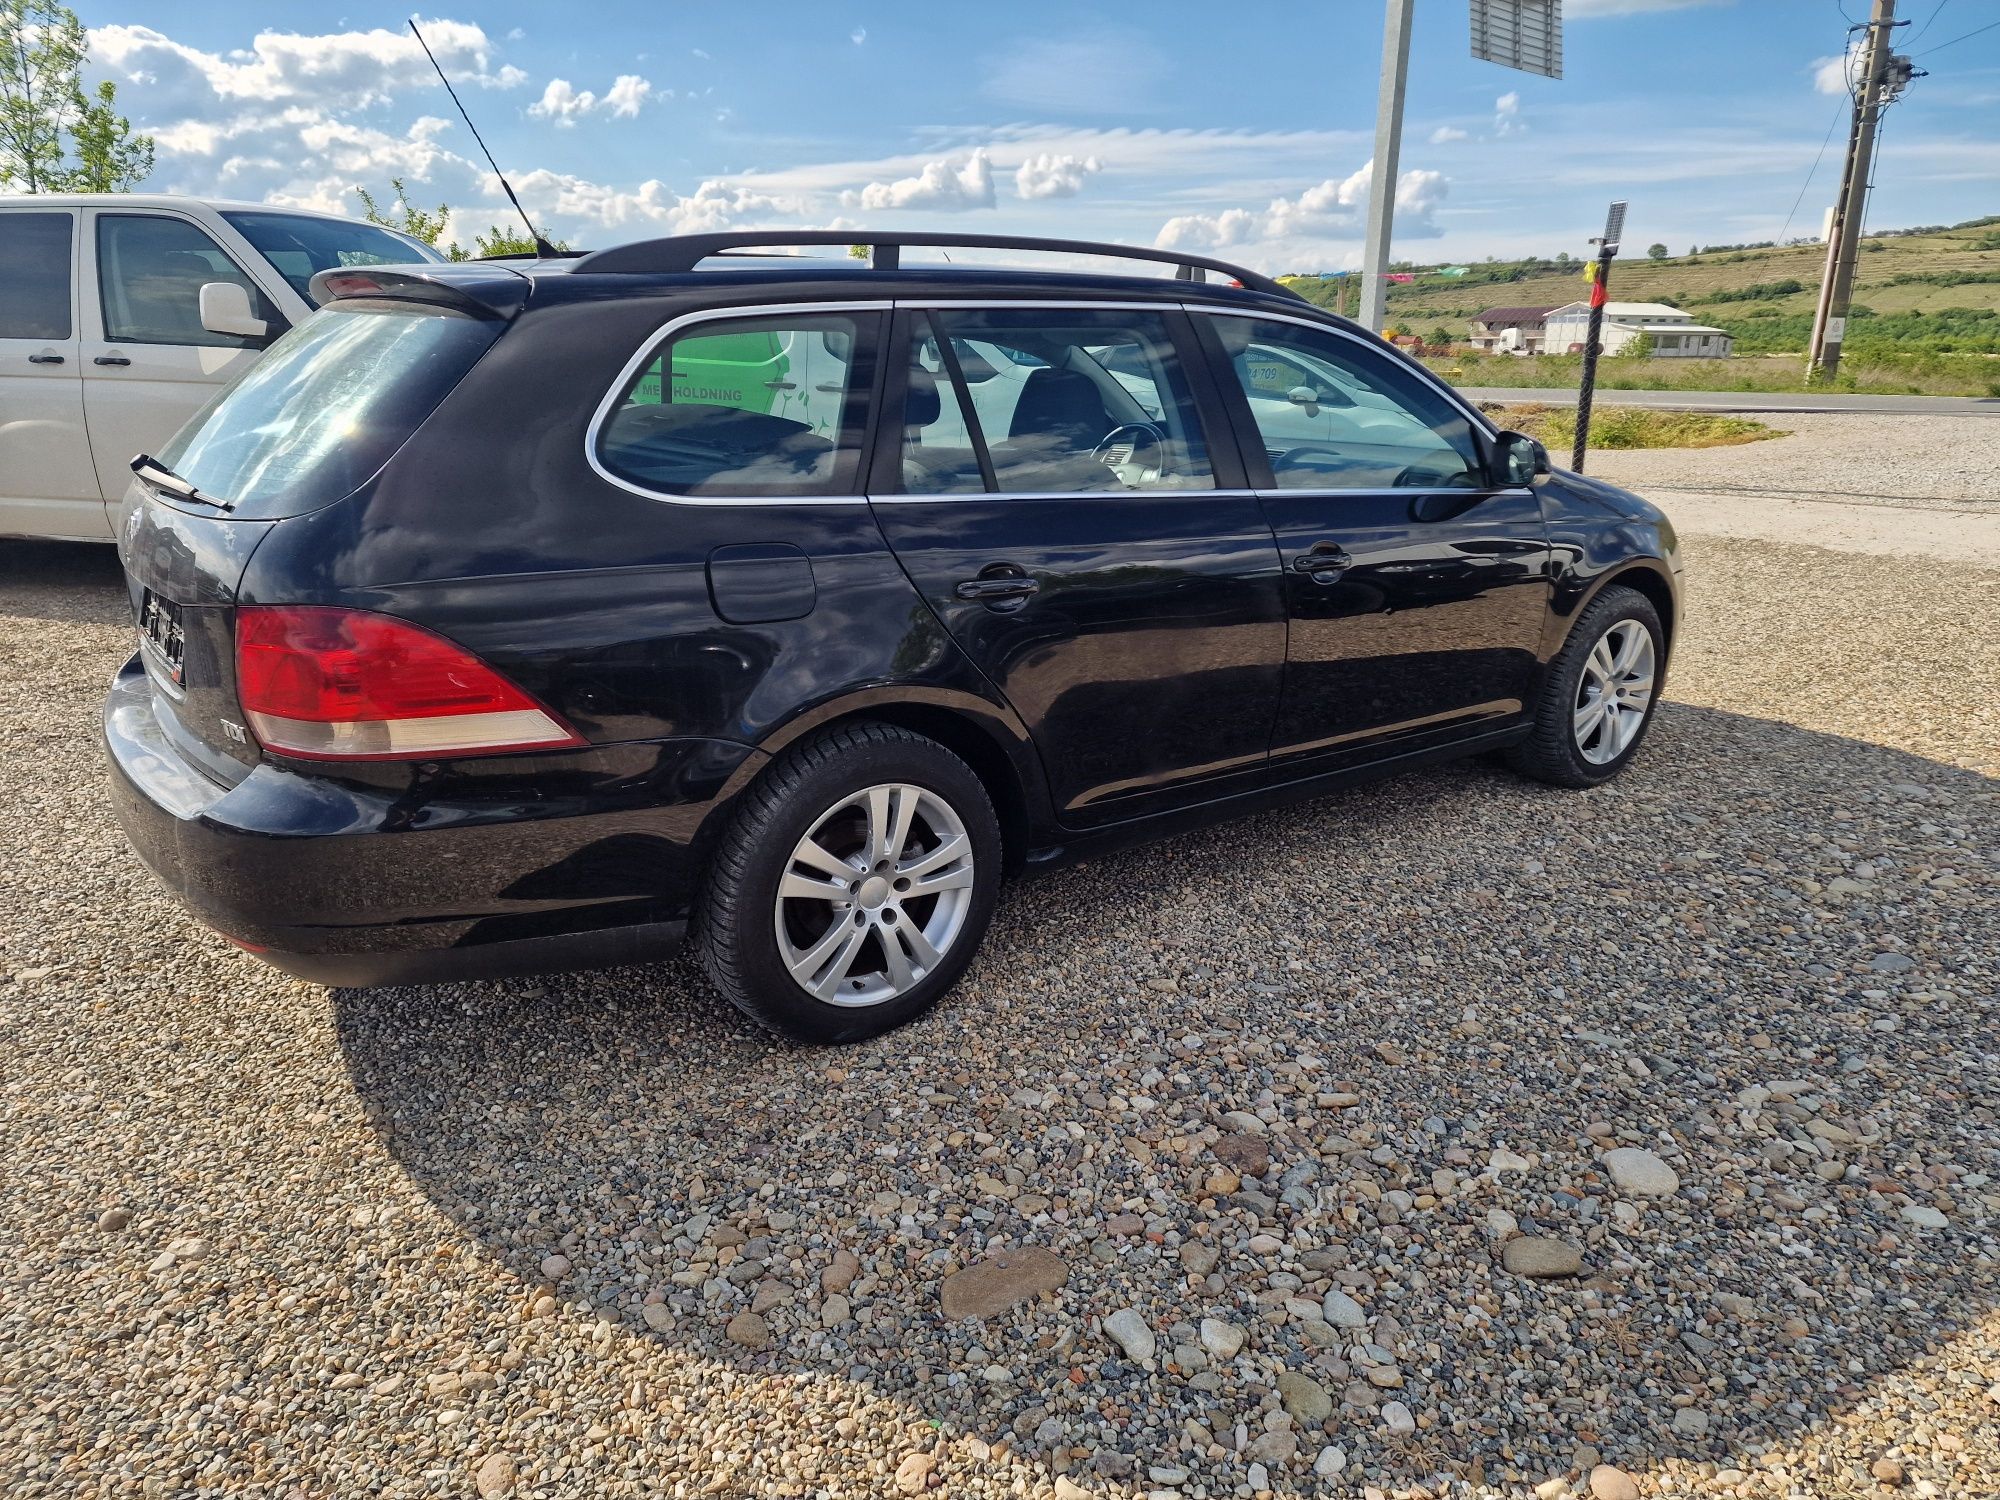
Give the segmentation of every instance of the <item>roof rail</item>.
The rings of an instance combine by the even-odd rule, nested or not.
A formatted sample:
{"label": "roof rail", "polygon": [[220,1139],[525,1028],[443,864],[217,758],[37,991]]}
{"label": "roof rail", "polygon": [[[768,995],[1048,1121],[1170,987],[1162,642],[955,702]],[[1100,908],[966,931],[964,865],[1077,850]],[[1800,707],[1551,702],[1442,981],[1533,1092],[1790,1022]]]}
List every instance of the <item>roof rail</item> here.
{"label": "roof rail", "polygon": [[1156,262],[1176,266],[1176,279],[1193,282],[1204,281],[1203,271],[1215,271],[1247,288],[1299,301],[1299,295],[1274,279],[1218,259],[1181,252],[1108,243],[1048,238],[935,232],[872,232],[857,230],[778,229],[762,231],[730,231],[662,238],[612,247],[582,256],[571,268],[576,273],[672,273],[693,271],[703,259],[745,247],[807,245],[868,246],[873,270],[897,271],[902,247],[984,248],[1041,253],[1075,254]]}

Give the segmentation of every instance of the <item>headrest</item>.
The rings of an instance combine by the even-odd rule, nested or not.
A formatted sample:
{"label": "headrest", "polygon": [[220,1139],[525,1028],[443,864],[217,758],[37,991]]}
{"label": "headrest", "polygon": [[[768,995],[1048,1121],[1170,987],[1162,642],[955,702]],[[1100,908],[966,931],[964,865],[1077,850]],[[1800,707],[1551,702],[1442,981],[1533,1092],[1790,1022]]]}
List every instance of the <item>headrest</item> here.
{"label": "headrest", "polygon": [[846,330],[827,329],[822,331],[821,342],[826,352],[844,363],[851,360],[852,335]]}
{"label": "headrest", "polygon": [[924,427],[938,420],[942,409],[935,376],[921,365],[914,362],[910,365],[905,406],[905,427]]}
{"label": "headrest", "polygon": [[1233,359],[1246,352],[1252,340],[1254,325],[1247,319],[1236,317],[1217,317],[1210,320],[1209,326],[1214,330],[1227,355]]}

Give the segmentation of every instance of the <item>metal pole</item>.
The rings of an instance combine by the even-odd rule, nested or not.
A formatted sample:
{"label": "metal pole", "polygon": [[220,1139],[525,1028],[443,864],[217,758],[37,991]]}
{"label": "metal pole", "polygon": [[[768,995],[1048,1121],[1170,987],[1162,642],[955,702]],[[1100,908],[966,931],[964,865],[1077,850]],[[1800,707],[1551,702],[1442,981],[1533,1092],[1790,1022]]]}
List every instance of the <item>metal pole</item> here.
{"label": "metal pole", "polygon": [[1593,286],[1579,391],[1571,467],[1574,472],[1583,473],[1591,415],[1605,306],[1608,300],[1608,280],[1611,263],[1617,247],[1610,242],[1600,243],[1597,264],[1597,276]]}
{"label": "metal pole", "polygon": [[1381,332],[1385,321],[1386,275],[1399,167],[1401,129],[1408,70],[1412,0],[1387,0],[1382,70],[1363,263],[1358,322],[1371,331]]}
{"label": "metal pole", "polygon": [[1808,374],[1815,379],[1832,380],[1837,374],[1865,213],[1874,144],[1890,58],[1895,0],[1874,0],[1861,80],[1857,92],[1857,116],[1851,139],[1851,150],[1829,263],[1831,274],[1823,289]]}

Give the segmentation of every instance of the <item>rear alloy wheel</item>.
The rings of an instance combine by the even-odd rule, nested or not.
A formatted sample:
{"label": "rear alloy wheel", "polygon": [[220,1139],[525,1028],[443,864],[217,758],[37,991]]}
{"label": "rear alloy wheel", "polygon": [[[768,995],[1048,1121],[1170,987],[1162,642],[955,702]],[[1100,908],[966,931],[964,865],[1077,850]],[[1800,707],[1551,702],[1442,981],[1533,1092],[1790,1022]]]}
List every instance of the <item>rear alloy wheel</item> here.
{"label": "rear alloy wheel", "polygon": [[1507,751],[1508,762],[1521,773],[1555,785],[1580,788],[1600,784],[1618,773],[1637,751],[1654,714],[1664,656],[1663,633],[1657,610],[1645,595],[1619,584],[1606,588],[1576,619],[1567,642],[1547,669],[1530,736]]}
{"label": "rear alloy wheel", "polygon": [[703,963],[719,990],[760,1024],[808,1041],[855,1041],[910,1020],[933,1004],[964,972],[990,920],[1000,878],[1001,842],[997,819],[984,785],[963,761],[932,740],[895,726],[863,722],[816,735],[786,753],[749,791],[718,847],[697,924]]}

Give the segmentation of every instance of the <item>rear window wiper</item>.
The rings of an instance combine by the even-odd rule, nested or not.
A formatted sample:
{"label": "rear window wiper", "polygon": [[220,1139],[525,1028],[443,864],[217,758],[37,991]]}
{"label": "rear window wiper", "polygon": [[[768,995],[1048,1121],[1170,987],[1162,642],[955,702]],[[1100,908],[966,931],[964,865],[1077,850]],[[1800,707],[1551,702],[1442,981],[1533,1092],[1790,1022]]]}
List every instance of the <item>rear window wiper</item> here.
{"label": "rear window wiper", "polygon": [[167,466],[149,455],[142,453],[131,459],[130,468],[144,482],[156,489],[188,502],[208,506],[224,512],[234,510],[236,502],[206,494]]}

